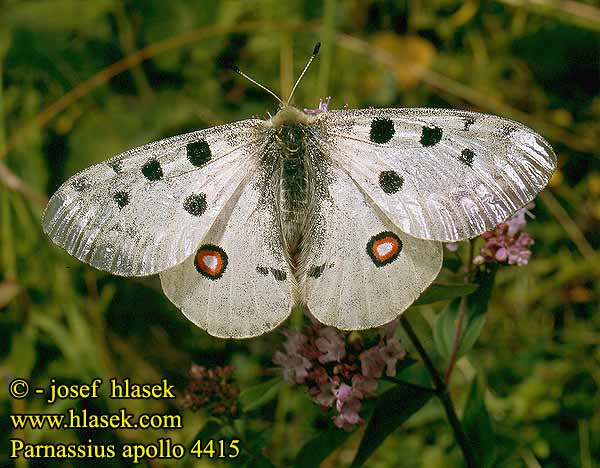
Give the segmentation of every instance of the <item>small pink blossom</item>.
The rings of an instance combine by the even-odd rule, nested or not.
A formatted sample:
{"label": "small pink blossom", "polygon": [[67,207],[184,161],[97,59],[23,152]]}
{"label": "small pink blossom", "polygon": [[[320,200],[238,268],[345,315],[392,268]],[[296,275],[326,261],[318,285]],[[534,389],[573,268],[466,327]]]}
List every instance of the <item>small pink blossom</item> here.
{"label": "small pink blossom", "polygon": [[304,111],[305,114],[316,116],[317,115],[327,112],[330,102],[331,98],[329,95],[327,98],[319,100],[319,104],[318,108],[314,109],[309,109],[305,108]]}
{"label": "small pink blossom", "polygon": [[324,407],[328,408],[332,406],[336,398],[334,393],[335,389],[335,385],[329,380],[323,382],[317,387],[312,387],[309,391],[315,402]]}
{"label": "small pink blossom", "polygon": [[386,366],[386,374],[388,377],[392,377],[396,375],[396,364],[398,360],[404,358],[406,354],[406,351],[395,338],[390,339],[386,340],[386,344],[383,350],[383,354]]}
{"label": "small pink blossom", "polygon": [[480,265],[486,262],[498,262],[521,266],[527,264],[531,255],[530,247],[535,243],[529,234],[522,231],[526,224],[526,215],[532,216],[528,209],[534,206],[530,204],[517,212],[513,217],[497,226],[494,230],[485,232],[480,236],[485,240],[485,244],[479,253],[473,260],[473,264]]}
{"label": "small pink blossom", "polygon": [[366,346],[360,334],[353,334],[353,339],[348,339],[349,333],[330,327],[324,327],[315,321],[301,331],[286,331],[285,352],[278,351],[274,353],[273,361],[282,367],[284,378],[292,383],[305,385],[313,401],[325,411],[332,407],[335,414],[331,417],[336,426],[350,431],[364,422],[359,413],[364,399],[375,395],[377,387],[377,379],[382,376],[384,369],[387,375],[394,375],[397,360],[405,356],[405,352],[393,334],[399,322],[395,320],[378,329],[379,338],[375,344]]}
{"label": "small pink blossom", "polygon": [[303,383],[308,375],[308,370],[312,367],[312,363],[309,360],[302,356],[297,354],[295,355],[285,354],[279,351],[274,354],[273,361],[283,368],[283,376],[289,383]]}
{"label": "small pink blossom", "polygon": [[447,242],[449,243],[445,243],[445,246],[448,251],[452,252],[456,252],[458,249],[458,243],[454,242]]}
{"label": "small pink blossom", "polygon": [[381,376],[386,363],[379,345],[375,346],[362,352],[359,356],[361,364],[362,374],[367,377],[378,378]]}
{"label": "small pink blossom", "polygon": [[301,354],[302,350],[305,345],[307,341],[307,337],[299,331],[287,330],[283,332],[287,339],[285,345],[286,351],[290,354]]}
{"label": "small pink blossom", "polygon": [[339,415],[332,418],[334,423],[336,426],[345,430],[352,430],[358,425],[363,424],[364,420],[359,415],[359,411],[361,407],[361,401],[355,398],[351,398],[345,402],[340,411]]}
{"label": "small pink blossom", "polygon": [[335,391],[334,389],[334,394],[337,400],[336,404],[336,408],[340,411],[345,401],[352,397],[353,393],[353,388],[343,382]]}
{"label": "small pink blossom", "polygon": [[319,338],[315,342],[317,349],[323,354],[318,358],[319,362],[323,364],[329,362],[340,362],[346,354],[345,343],[340,337],[336,329],[329,327],[318,329]]}
{"label": "small pink blossom", "polygon": [[361,399],[368,395],[374,395],[377,387],[377,379],[365,377],[361,374],[357,374],[352,377],[352,392],[355,397]]}

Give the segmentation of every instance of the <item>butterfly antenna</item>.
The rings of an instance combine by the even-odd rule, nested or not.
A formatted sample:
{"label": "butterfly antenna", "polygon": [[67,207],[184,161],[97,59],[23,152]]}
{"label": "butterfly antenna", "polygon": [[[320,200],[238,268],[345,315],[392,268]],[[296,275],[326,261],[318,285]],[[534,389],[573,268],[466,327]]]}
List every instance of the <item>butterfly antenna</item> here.
{"label": "butterfly antenna", "polygon": [[296,89],[298,86],[301,80],[319,51],[321,44],[319,41],[315,46],[313,50],[313,52],[311,56],[308,60],[302,72],[296,82],[293,88],[287,101],[287,105],[289,105],[294,94]]}
{"label": "butterfly antenna", "polygon": [[238,74],[265,91],[270,94],[283,106],[285,106],[284,102],[272,91],[266,87],[250,77],[239,69],[236,65],[231,65],[231,69]]}

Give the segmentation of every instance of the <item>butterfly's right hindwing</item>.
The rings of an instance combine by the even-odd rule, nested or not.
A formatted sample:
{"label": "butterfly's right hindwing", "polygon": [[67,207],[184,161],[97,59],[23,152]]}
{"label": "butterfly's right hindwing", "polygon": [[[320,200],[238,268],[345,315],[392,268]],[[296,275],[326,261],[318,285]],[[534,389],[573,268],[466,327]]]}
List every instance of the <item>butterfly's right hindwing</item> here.
{"label": "butterfly's right hindwing", "polygon": [[73,176],[52,196],[44,215],[43,228],[53,241],[77,258],[99,269],[125,276],[138,276],[154,274],[178,264],[191,255],[223,208],[239,186],[256,168],[265,127],[259,120],[247,120],[231,124],[172,137],[127,151],[105,162],[93,166]]}
{"label": "butterfly's right hindwing", "polygon": [[392,320],[413,303],[435,278],[440,270],[442,261],[441,242],[417,239],[400,231],[377,207],[370,204],[367,198],[344,171],[334,165],[328,167],[329,182],[326,194],[320,202],[319,212],[320,216],[316,223],[318,233],[306,248],[305,260],[307,264],[301,284],[304,300],[312,314],[322,323],[346,330],[366,329],[382,325]]}

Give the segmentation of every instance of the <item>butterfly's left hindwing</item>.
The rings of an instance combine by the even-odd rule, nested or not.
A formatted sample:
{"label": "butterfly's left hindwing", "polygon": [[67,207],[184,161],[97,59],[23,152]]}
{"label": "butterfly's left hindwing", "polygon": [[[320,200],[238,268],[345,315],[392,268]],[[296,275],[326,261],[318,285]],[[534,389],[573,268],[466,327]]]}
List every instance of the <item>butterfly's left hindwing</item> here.
{"label": "butterfly's left hindwing", "polygon": [[163,289],[168,298],[181,309],[186,317],[213,336],[225,338],[246,338],[260,335],[274,328],[289,316],[292,303],[292,289],[294,281],[283,251],[280,226],[276,219],[274,193],[271,189],[273,180],[264,175],[268,172],[263,165],[257,175],[234,195],[192,256],[179,265],[160,274]]}
{"label": "butterfly's left hindwing", "polygon": [[500,224],[531,200],[546,186],[556,166],[556,157],[551,147],[542,137],[523,125],[500,117],[472,112],[438,109],[367,109],[330,111],[319,116],[319,139],[325,153],[349,174],[353,180],[384,213],[403,231],[415,237],[441,241],[453,241],[469,239]]}
{"label": "butterfly's left hindwing", "polygon": [[43,228],[53,241],[77,258],[99,269],[125,276],[139,276],[153,274],[178,264],[191,254],[237,188],[257,167],[265,124],[257,120],[247,120],[231,124],[172,137],[130,150],[107,161],[93,166],[71,177],[52,197],[44,214]]}

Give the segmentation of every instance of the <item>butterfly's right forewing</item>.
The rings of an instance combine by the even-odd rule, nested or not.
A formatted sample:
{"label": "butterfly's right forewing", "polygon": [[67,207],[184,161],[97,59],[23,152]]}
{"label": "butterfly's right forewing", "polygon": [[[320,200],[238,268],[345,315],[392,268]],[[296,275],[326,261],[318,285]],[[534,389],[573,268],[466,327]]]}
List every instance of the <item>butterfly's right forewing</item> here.
{"label": "butterfly's right forewing", "polygon": [[538,134],[521,124],[500,117],[472,112],[438,109],[385,109],[339,110],[326,113],[320,117],[324,130],[321,141],[333,159],[386,215],[403,231],[419,238],[443,241],[453,241],[469,239],[497,226],[535,197],[547,184],[556,166],[556,156],[548,143]]}

